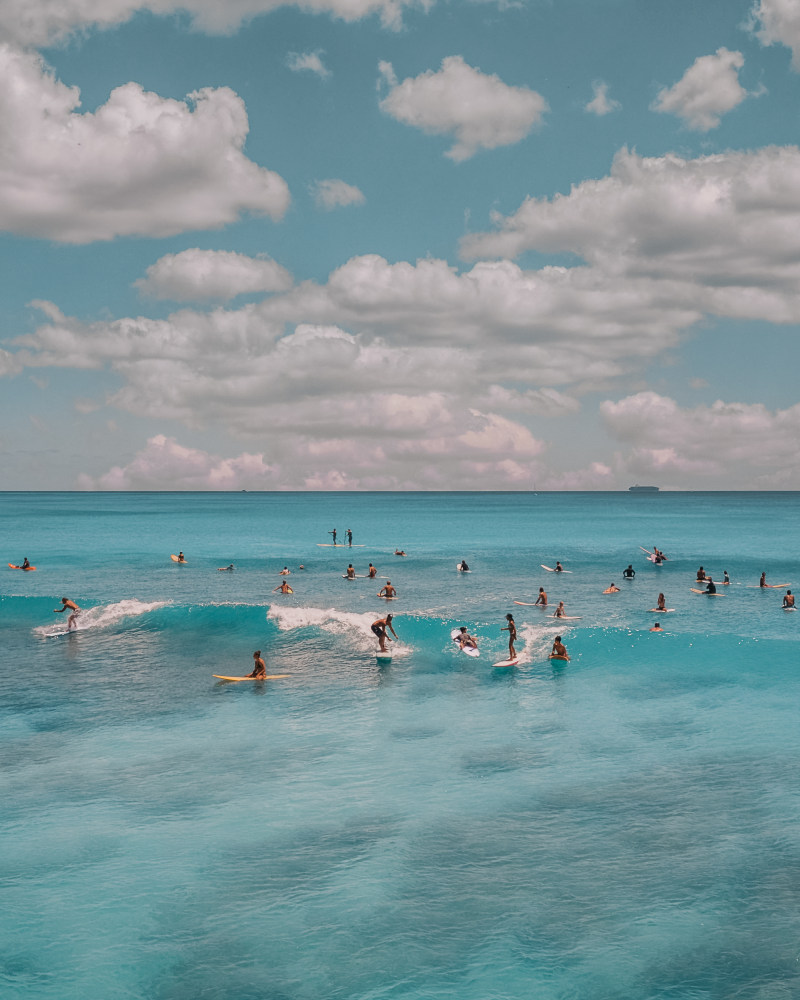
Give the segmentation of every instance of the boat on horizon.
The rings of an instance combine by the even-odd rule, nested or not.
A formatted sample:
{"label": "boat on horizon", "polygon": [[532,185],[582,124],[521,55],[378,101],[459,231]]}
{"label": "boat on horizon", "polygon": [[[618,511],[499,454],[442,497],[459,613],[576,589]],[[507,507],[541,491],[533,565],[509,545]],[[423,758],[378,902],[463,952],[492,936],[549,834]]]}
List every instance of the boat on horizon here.
{"label": "boat on horizon", "polygon": [[628,492],[645,492],[650,493],[655,492],[659,492],[660,488],[657,486],[641,486],[637,484],[628,488]]}

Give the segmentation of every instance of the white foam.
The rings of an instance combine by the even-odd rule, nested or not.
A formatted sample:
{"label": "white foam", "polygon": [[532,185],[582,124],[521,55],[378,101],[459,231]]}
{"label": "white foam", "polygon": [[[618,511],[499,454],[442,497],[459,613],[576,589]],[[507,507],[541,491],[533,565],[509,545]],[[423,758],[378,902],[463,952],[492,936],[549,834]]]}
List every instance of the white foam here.
{"label": "white foam", "polygon": [[544,624],[530,624],[524,623],[518,627],[518,637],[517,648],[519,664],[525,664],[546,659],[551,652],[553,637],[557,634],[562,634],[566,632],[568,627],[553,623]]}
{"label": "white foam", "polygon": [[[127,599],[122,601],[104,606],[100,605],[86,610],[82,610],[77,620],[75,631],[81,631],[92,628],[102,628],[111,626],[123,619],[130,617],[136,617],[166,606],[172,602],[166,601],[143,602],[136,599]],[[50,626],[40,626],[33,629],[33,633],[44,636],[48,636],[61,633],[65,630],[70,614],[69,610],[62,613],[62,620]]]}
{"label": "white foam", "polygon": [[[270,607],[267,617],[275,622],[281,631],[288,631],[299,628],[318,628],[331,634],[349,637],[358,650],[374,652],[376,637],[370,628],[373,622],[385,616],[385,613],[375,612],[363,613],[345,612],[333,608],[323,609],[308,607],[284,607],[275,605]],[[409,655],[411,648],[396,641],[390,646],[395,656]]]}

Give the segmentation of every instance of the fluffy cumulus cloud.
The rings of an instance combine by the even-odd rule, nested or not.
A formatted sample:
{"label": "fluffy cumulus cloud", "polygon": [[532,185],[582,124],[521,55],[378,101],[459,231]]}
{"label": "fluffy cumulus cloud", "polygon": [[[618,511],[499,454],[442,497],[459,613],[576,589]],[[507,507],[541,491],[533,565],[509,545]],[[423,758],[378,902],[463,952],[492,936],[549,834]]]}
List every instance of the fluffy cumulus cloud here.
{"label": "fluffy cumulus cloud", "polygon": [[299,53],[291,52],[287,57],[287,64],[290,69],[295,72],[300,72],[307,71],[313,73],[323,79],[327,79],[331,76],[331,72],[324,64],[322,60],[322,50],[318,50],[313,52]]}
{"label": "fluffy cumulus cloud", "polygon": [[253,258],[236,252],[204,250],[193,248],[174,254],[165,255],[147,269],[146,276],[134,283],[142,293],[153,298],[184,302],[211,300],[227,300],[246,293],[285,291],[292,286],[292,276],[287,270],[268,257]]}
{"label": "fluffy cumulus cloud", "polygon": [[781,44],[790,48],[792,52],[792,63],[795,70],[800,72],[800,0],[758,0],[753,9],[752,16],[753,26],[759,39],[764,45]]}
{"label": "fluffy cumulus cloud", "polygon": [[516,143],[523,139],[541,119],[548,106],[544,98],[536,92],[525,87],[509,86],[496,75],[487,75],[468,65],[460,55],[444,58],[439,72],[428,71],[398,83],[390,63],[381,63],[380,71],[390,90],[380,103],[381,109],[396,120],[430,133],[455,136],[455,143],[445,155],[458,162],[468,159],[481,149],[491,149]]}
{"label": "fluffy cumulus cloud", "polygon": [[365,201],[365,197],[362,191],[357,187],[349,184],[339,179],[326,179],[313,182],[310,188],[310,192],[317,206],[327,211],[340,207],[345,207],[351,205],[362,205]]}
{"label": "fluffy cumulus cloud", "polygon": [[682,409],[673,399],[650,392],[642,392],[615,402],[606,400],[599,409],[609,432],[632,449],[624,458],[624,465],[632,475],[657,477],[661,483],[671,476],[678,483],[693,482],[710,486],[733,484],[741,488],[798,488],[800,484],[800,453],[796,447],[800,431],[800,404],[782,410],[770,411],[763,404],[717,403]]}
{"label": "fluffy cumulus cloud", "polygon": [[670,88],[660,90],[652,106],[655,111],[673,114],[683,119],[690,129],[706,132],[720,125],[721,116],[738,106],[747,96],[747,92],[739,83],[738,72],[744,64],[743,54],[721,48],[713,55],[698,57],[680,80]]}
{"label": "fluffy cumulus cloud", "polygon": [[220,227],[248,212],[280,219],[289,204],[289,188],[279,175],[252,162],[242,153],[249,125],[243,101],[229,88],[204,89],[191,94],[185,102],[162,98],[131,82],[115,89],[96,112],[79,113],[80,91],[57,80],[38,56],[0,44],[0,130],[5,138],[0,145],[0,230],[78,244],[123,235],[166,236],[193,229]]}
{"label": "fluffy cumulus cloud", "polygon": [[620,102],[608,97],[608,84],[602,81],[595,81],[593,84],[593,97],[585,106],[584,110],[598,116],[604,116],[620,108],[621,106]]}

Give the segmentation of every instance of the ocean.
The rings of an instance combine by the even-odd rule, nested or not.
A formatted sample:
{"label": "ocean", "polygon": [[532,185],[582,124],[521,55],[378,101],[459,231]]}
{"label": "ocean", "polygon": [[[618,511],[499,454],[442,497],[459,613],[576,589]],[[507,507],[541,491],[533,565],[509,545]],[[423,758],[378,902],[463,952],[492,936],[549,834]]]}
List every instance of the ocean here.
{"label": "ocean", "polygon": [[[800,614],[781,610],[784,589],[758,589],[759,576],[798,588],[798,493],[265,494],[0,493],[0,530],[7,563],[29,558],[36,572],[2,569],[0,692],[0,994],[28,1000],[439,1000],[788,1000],[800,996]],[[370,624],[390,610],[395,616],[394,658],[378,664]],[[249,673],[256,648],[278,681],[230,684],[211,675]],[[732,582],[714,598],[691,593],[700,564],[719,582],[726,570]],[[512,669],[491,667],[507,655],[506,613],[516,618],[520,659]],[[450,641],[450,630],[462,624],[478,639],[480,657],[466,657]],[[52,614],[65,595],[83,608],[76,633],[63,635],[67,616]],[[569,663],[547,659],[556,633],[569,649]],[[534,601],[541,585],[549,593],[549,611],[513,603]],[[388,578],[399,592],[391,605],[375,595]],[[551,615],[559,599],[574,620],[558,624]],[[660,567],[645,558],[655,544],[669,557]],[[330,547],[334,527],[341,543],[352,528],[354,547]],[[673,613],[651,614],[661,591]],[[295,592],[272,592],[285,577]],[[351,562],[359,578],[341,578]]]}

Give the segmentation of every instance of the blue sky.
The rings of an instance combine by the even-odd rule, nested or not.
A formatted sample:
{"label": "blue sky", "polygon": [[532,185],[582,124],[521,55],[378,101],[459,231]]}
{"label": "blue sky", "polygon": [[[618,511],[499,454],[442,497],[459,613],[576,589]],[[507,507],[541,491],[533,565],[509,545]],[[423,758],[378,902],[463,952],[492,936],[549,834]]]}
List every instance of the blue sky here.
{"label": "blue sky", "polygon": [[0,336],[0,480],[4,489],[618,489],[639,481],[671,488],[800,489],[797,325],[800,320],[800,0],[653,3],[648,0],[426,0],[239,0],[11,0],[0,16],[0,271],[3,275]]}

